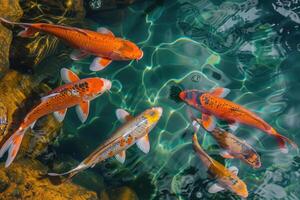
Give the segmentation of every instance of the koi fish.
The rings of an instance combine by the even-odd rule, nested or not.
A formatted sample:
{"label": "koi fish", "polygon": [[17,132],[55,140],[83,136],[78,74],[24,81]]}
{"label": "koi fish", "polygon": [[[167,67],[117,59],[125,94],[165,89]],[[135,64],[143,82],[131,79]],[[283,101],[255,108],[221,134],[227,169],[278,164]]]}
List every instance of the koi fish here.
{"label": "koi fish", "polygon": [[76,111],[79,118],[83,123],[87,119],[89,112],[89,102],[102,94],[111,88],[111,81],[101,78],[86,78],[80,80],[78,76],[70,70],[64,68],[60,70],[62,79],[66,84],[59,87],[53,90],[46,96],[41,98],[41,102],[30,111],[26,116],[14,134],[5,142],[0,151],[0,159],[7,150],[8,152],[8,157],[5,164],[5,167],[8,167],[12,162],[16,156],[18,151],[24,135],[26,131],[30,126],[32,129],[36,121],[40,118],[50,113],[54,113],[55,118],[60,122],[64,119],[67,109],[71,107],[76,106]]}
{"label": "koi fish", "polygon": [[96,57],[90,66],[90,71],[99,71],[105,68],[114,60],[140,60],[143,56],[143,51],[140,49],[131,41],[116,37],[111,31],[103,27],[97,29],[97,32],[89,30],[72,27],[42,23],[37,23],[33,24],[29,23],[20,23],[12,22],[2,18],[0,18],[0,22],[4,24],[16,25],[26,29],[17,34],[22,37],[30,37],[34,36],[38,32],[42,32],[50,34],[62,40],[75,50],[69,55],[72,60],[79,60],[87,57],[91,55],[97,56]]}
{"label": "koi fish", "polygon": [[197,156],[201,159],[203,163],[207,168],[209,175],[216,179],[217,183],[215,183],[211,186],[209,187],[208,192],[211,193],[216,193],[218,192],[226,189],[244,198],[246,198],[248,195],[247,185],[237,176],[238,172],[238,169],[234,166],[227,168],[223,165],[212,158],[203,150],[198,142],[197,136],[195,131],[192,141],[194,150],[197,154]]}
{"label": "koi fish", "polygon": [[[220,128],[216,127],[210,132],[209,132],[214,138],[222,149],[220,153],[221,156],[225,158],[230,159],[236,158],[241,160],[248,164],[254,168],[260,168],[261,166],[260,156],[257,153],[253,147],[244,141],[241,140],[231,133]],[[199,119],[194,119],[197,120],[193,122],[195,128],[197,122],[201,126],[203,122]]]}
{"label": "koi fish", "polygon": [[231,101],[227,100],[223,98],[231,91],[225,88],[216,88],[211,92],[207,92],[199,90],[189,90],[183,91],[179,93],[179,98],[187,104],[193,107],[198,110],[202,113],[202,124],[206,130],[211,131],[215,129],[216,125],[216,121],[215,117],[223,120],[228,122],[231,129],[235,131],[239,123],[254,127],[276,138],[279,144],[279,146],[283,153],[287,153],[288,149],[286,148],[285,143],[286,142],[290,143],[294,148],[298,148],[296,144],[285,136],[281,135],[270,125],[254,113],[243,107]]}
{"label": "koi fish", "polygon": [[68,175],[67,180],[68,180],[81,171],[94,166],[98,163],[107,159],[114,156],[119,162],[124,163],[126,156],[126,150],[130,148],[132,145],[137,144],[138,148],[142,150],[144,153],[148,153],[150,150],[149,136],[148,135],[150,131],[154,128],[161,117],[163,110],[161,107],[154,107],[149,109],[148,109],[135,117],[131,116],[128,112],[122,109],[117,109],[116,113],[117,117],[123,124],[122,126],[113,133],[112,137],[105,142],[101,145],[85,159],[75,168],[67,172],[59,174],[54,173],[50,173],[47,175],[54,176],[61,176]]}

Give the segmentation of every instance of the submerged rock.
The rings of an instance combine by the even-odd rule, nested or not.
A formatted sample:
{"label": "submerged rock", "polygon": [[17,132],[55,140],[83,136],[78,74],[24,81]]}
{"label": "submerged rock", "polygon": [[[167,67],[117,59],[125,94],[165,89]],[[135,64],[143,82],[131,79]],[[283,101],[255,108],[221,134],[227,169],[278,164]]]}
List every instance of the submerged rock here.
{"label": "submerged rock", "polygon": [[106,200],[110,199],[111,200],[138,200],[138,198],[135,192],[130,188],[125,186],[125,187],[118,188],[109,190],[108,191],[104,191],[100,194],[100,198]]}
{"label": "submerged rock", "polygon": [[[53,185],[48,178],[41,177],[41,171],[46,171],[46,168],[37,161],[21,159],[13,163],[12,166],[7,169],[6,170],[2,164],[0,167],[0,200],[31,199],[43,199],[47,200],[54,199],[68,200],[70,199],[79,200],[94,199],[98,199],[96,192],[89,191],[85,189],[70,182],[66,182],[62,184],[58,185]],[[19,180],[22,179],[22,181]]]}
{"label": "submerged rock", "polygon": [[[12,33],[6,28],[0,24],[0,44],[1,48],[0,55],[0,76],[2,76],[5,71],[9,68],[9,50],[10,44],[12,40]],[[1,1],[0,10],[0,17],[6,18],[12,21],[15,21],[19,19],[22,15],[22,10],[19,5],[19,1],[17,0],[3,0]]]}

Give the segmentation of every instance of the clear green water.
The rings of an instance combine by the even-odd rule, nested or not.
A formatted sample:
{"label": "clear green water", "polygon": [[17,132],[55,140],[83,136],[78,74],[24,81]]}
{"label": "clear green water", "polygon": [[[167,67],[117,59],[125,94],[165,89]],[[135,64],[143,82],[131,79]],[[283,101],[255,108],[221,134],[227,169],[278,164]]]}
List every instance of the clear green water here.
{"label": "clear green water", "polygon": [[[209,179],[201,162],[196,156],[191,145],[192,131],[185,104],[176,103],[169,98],[170,86],[177,84],[187,89],[193,88],[207,90],[217,85],[232,89],[227,98],[240,104],[257,113],[281,133],[300,144],[297,134],[299,133],[299,68],[298,64],[299,52],[299,41],[298,1],[250,1],[235,0],[230,1],[212,0],[160,0],[156,1],[140,1],[127,8],[103,13],[95,11],[87,13],[87,20],[93,20],[97,25],[89,27],[105,26],[112,30],[115,34],[136,42],[144,52],[144,58],[137,62],[114,62],[104,71],[92,73],[87,69],[92,59],[73,63],[71,68],[82,77],[95,76],[103,77],[113,81],[113,92],[91,102],[91,112],[87,122],[81,125],[73,110],[67,115],[60,138],[54,148],[57,154],[57,163],[63,163],[69,160],[74,160],[66,165],[66,169],[72,168],[88,155],[120,125],[114,113],[117,108],[123,108],[135,115],[151,106],[163,106],[164,115],[155,129],[150,133],[151,151],[146,156],[135,146],[128,150],[125,164],[121,165],[115,159],[111,159],[79,174],[74,181],[90,189],[97,191],[125,186],[131,187],[141,199],[240,199],[229,191],[211,195],[207,191],[207,187],[213,180]],[[293,151],[285,155],[280,153],[273,138],[267,136],[258,130],[242,126],[235,133],[254,146],[261,156],[262,167],[256,171],[237,160],[223,160],[217,153],[217,148],[213,139],[202,130],[198,138],[209,154],[229,166],[234,165],[240,169],[239,177],[247,183],[249,192],[249,199],[299,199],[300,157]]]}

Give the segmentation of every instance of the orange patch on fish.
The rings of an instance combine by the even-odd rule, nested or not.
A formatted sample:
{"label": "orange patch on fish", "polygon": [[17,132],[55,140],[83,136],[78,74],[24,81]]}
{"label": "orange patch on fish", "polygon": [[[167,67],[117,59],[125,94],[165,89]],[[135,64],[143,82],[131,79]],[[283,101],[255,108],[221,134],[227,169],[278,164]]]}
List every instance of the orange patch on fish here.
{"label": "orange patch on fish", "polygon": [[120,142],[120,146],[123,147],[125,146],[126,142],[126,141],[123,137]]}
{"label": "orange patch on fish", "polygon": [[127,141],[128,146],[130,144],[131,144],[133,140],[132,136],[129,135]]}

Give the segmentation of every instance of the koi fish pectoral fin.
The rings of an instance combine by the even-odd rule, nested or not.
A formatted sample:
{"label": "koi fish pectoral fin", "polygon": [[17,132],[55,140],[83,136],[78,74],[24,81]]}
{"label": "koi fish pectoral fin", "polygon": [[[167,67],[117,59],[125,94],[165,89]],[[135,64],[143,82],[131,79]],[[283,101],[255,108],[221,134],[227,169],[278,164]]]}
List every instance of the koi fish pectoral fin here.
{"label": "koi fish pectoral fin", "polygon": [[230,123],[229,126],[230,130],[234,132],[238,129],[239,125],[238,123],[234,122],[235,123]]}
{"label": "koi fish pectoral fin", "polygon": [[102,70],[108,66],[112,61],[112,60],[106,58],[96,57],[93,61],[90,66],[90,70],[93,71],[98,71]]}
{"label": "koi fish pectoral fin", "polygon": [[70,83],[75,82],[80,80],[80,79],[75,73],[68,69],[64,68],[62,68],[60,72],[61,78],[65,83]]}
{"label": "koi fish pectoral fin", "polygon": [[84,51],[78,50],[79,49],[74,49],[70,55],[70,58],[75,61],[77,61],[88,57],[90,54]]}
{"label": "koi fish pectoral fin", "polygon": [[122,109],[117,109],[116,111],[116,115],[119,121],[123,123],[127,122],[131,119],[133,118],[126,110]]}
{"label": "koi fish pectoral fin", "polygon": [[226,151],[224,150],[220,152],[220,155],[224,158],[231,159],[235,158]]}
{"label": "koi fish pectoral fin", "polygon": [[214,89],[213,89],[211,93],[210,94],[218,97],[223,98],[228,95],[229,92],[230,94],[230,89],[226,88],[218,87]]}
{"label": "koi fish pectoral fin", "polygon": [[238,175],[239,170],[236,166],[232,166],[227,169],[233,173],[233,174]]}
{"label": "koi fish pectoral fin", "polygon": [[115,155],[115,157],[119,162],[123,164],[124,163],[126,158],[126,152],[125,151],[126,150],[122,151],[118,154]]}
{"label": "koi fish pectoral fin", "polygon": [[18,131],[16,132],[5,142],[0,151],[0,158],[3,156],[6,151],[8,151],[8,157],[5,164],[5,167],[7,167],[12,163],[16,156],[18,152],[25,132],[25,130],[22,131]]}
{"label": "koi fish pectoral fin", "polygon": [[225,190],[225,188],[221,186],[217,183],[215,183],[208,188],[208,192],[213,194],[221,191]]}
{"label": "koi fish pectoral fin", "polygon": [[150,150],[150,145],[148,133],[145,135],[145,136],[137,140],[136,145],[137,143],[138,148],[142,151],[147,154]]}
{"label": "koi fish pectoral fin", "polygon": [[108,29],[104,27],[99,27],[97,30],[97,32],[107,35],[109,35],[113,37],[114,37],[116,36],[112,33],[113,32]]}
{"label": "koi fish pectoral fin", "polygon": [[68,109],[62,109],[64,110],[57,111],[53,113],[54,116],[58,122],[62,122],[64,120],[67,110]]}
{"label": "koi fish pectoral fin", "polygon": [[76,106],[76,112],[81,122],[84,123],[86,121],[89,114],[89,101],[84,101],[86,102],[81,102],[80,104]]}
{"label": "koi fish pectoral fin", "polygon": [[202,114],[202,124],[204,128],[208,131],[211,131],[215,129],[216,125],[216,118],[212,115],[207,114],[203,113]]}

